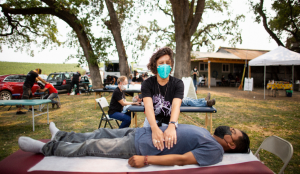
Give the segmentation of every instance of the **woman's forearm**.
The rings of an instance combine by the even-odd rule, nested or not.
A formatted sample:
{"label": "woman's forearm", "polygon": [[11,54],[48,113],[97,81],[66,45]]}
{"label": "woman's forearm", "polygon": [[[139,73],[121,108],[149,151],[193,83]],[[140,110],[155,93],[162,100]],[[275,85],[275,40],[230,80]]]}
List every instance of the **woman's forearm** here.
{"label": "woman's forearm", "polygon": [[174,98],[172,102],[172,107],[170,121],[172,121],[177,122],[179,117],[180,112],[180,108],[182,100],[178,98]]}
{"label": "woman's forearm", "polygon": [[146,97],[142,100],[144,101],[145,113],[148,121],[150,125],[151,129],[153,128],[157,128],[156,127],[158,128],[156,121],[153,107],[152,99],[150,97]]}

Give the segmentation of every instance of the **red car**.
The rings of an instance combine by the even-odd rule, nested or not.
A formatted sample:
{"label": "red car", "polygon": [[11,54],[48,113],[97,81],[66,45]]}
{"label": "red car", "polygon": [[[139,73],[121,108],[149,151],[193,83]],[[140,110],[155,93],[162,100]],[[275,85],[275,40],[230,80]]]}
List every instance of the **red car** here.
{"label": "red car", "polygon": [[[15,75],[1,75],[0,78],[0,100],[11,100],[12,98],[12,94],[20,94],[20,97],[18,98],[21,98],[23,93],[23,88],[22,88],[26,78],[26,75],[23,75],[17,74]],[[36,82],[32,88],[32,94],[34,94],[39,87]]]}

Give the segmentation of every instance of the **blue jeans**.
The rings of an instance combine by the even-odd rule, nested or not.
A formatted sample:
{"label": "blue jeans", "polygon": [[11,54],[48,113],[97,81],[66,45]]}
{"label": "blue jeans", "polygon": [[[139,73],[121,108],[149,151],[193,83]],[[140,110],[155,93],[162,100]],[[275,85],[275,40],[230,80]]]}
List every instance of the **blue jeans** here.
{"label": "blue jeans", "polygon": [[101,128],[89,133],[81,133],[58,131],[53,140],[45,144],[42,149],[42,153],[46,156],[56,156],[71,157],[94,156],[103,157],[118,158],[122,158],[127,159],[136,154],[135,143],[135,129],[130,128],[120,129],[111,129]]}
{"label": "blue jeans", "polygon": [[197,91],[197,79],[193,79],[193,83],[195,88],[195,91]]}
{"label": "blue jeans", "polygon": [[121,128],[129,127],[131,122],[131,118],[130,114],[132,113],[128,112],[124,113],[118,112],[116,112],[111,115],[108,116],[111,118],[112,118],[122,121],[121,125],[118,127]]}
{"label": "blue jeans", "polygon": [[206,102],[205,98],[195,99],[191,99],[193,98],[185,97],[187,98],[183,98],[181,106],[189,106],[202,107],[206,107],[207,105],[207,100]]}

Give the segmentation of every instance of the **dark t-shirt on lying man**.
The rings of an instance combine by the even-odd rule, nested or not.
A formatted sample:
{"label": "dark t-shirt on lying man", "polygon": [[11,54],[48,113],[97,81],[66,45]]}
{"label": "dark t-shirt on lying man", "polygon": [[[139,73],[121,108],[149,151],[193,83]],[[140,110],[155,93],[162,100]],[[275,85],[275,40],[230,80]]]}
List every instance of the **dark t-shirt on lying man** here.
{"label": "dark t-shirt on lying man", "polygon": [[[208,130],[204,128],[198,127],[193,125],[189,125],[179,124],[176,131],[177,135],[177,143],[170,149],[165,148],[161,151],[154,147],[152,140],[152,132],[150,127],[137,128],[135,135],[135,146],[137,155],[157,155],[178,154],[184,154],[191,151],[200,166],[212,165],[222,161],[224,152],[223,147],[213,138]],[[164,126],[159,128],[164,132],[168,127]]]}

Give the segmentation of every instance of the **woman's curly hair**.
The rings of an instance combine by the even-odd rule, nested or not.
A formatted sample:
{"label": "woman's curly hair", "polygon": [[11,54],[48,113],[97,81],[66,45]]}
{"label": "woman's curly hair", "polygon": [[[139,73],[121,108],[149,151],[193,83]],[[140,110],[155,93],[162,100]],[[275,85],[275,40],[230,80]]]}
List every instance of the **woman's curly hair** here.
{"label": "woman's curly hair", "polygon": [[171,66],[172,70],[171,71],[173,70],[174,61],[173,56],[173,52],[171,48],[167,47],[162,47],[164,48],[161,48],[154,53],[151,57],[148,64],[147,63],[147,67],[153,74],[157,74],[157,60],[161,57],[165,55],[169,55],[171,60]]}

